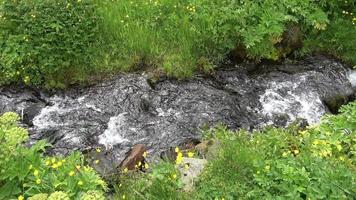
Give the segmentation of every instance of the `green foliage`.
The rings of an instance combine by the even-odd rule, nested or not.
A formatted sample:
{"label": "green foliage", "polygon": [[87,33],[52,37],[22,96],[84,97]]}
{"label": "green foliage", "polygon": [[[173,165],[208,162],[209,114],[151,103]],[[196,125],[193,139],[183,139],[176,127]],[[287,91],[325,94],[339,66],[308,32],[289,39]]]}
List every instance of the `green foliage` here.
{"label": "green foliage", "polygon": [[95,190],[91,190],[87,192],[81,197],[81,200],[105,200],[104,194],[102,192]]}
{"label": "green foliage", "polygon": [[51,194],[48,198],[48,200],[70,200],[69,196],[65,192],[57,191],[59,192],[55,192]]}
{"label": "green foliage", "polygon": [[331,22],[325,31],[319,32],[314,30],[309,33],[305,39],[305,46],[302,53],[319,52],[325,52],[336,56],[341,58],[346,61],[354,65],[356,64],[356,37],[355,33],[356,31],[356,1],[323,0],[318,2],[319,6],[328,14]]}
{"label": "green foliage", "polygon": [[23,82],[29,85],[40,85],[44,84],[48,87],[61,87],[74,81],[82,81],[85,77],[89,73],[94,71],[92,58],[95,54],[95,46],[98,40],[99,34],[99,30],[97,24],[98,19],[95,13],[95,6],[91,0],[80,1],[76,0],[13,0],[15,1],[2,0],[0,3],[0,84],[5,84],[15,82]]}
{"label": "green foliage", "polygon": [[356,194],[355,185],[355,177],[356,121],[356,102],[341,108],[341,115],[324,117],[320,125],[313,126],[301,131],[294,127],[286,129],[268,128],[264,130],[250,134],[242,131],[237,133],[221,128],[215,130],[218,139],[222,143],[218,158],[210,161],[197,186],[196,199],[212,199],[216,198],[235,199],[354,199]]}
{"label": "green foliage", "polygon": [[270,59],[277,60],[287,55],[291,50],[284,40],[291,31],[290,27],[297,26],[301,28],[305,38],[305,47],[300,53],[304,54],[317,51],[332,53],[348,61],[355,62],[355,27],[356,19],[353,15],[355,7],[354,1],[333,1],[285,0],[163,0],[158,1],[138,0],[134,1],[124,0],[18,0],[14,1],[0,0],[0,84],[17,83],[21,82],[30,85],[62,88],[70,84],[87,81],[119,71],[148,70],[158,74],[164,72],[170,77],[188,78],[198,71],[209,73],[232,51],[236,49],[252,59]]}
{"label": "green foliage", "polygon": [[29,148],[22,144],[28,140],[28,133],[24,128],[18,127],[17,122],[19,118],[17,114],[13,113],[7,113],[0,117],[0,199],[10,199],[18,196],[27,197],[35,196],[31,199],[39,199],[44,198],[45,194],[50,194],[49,199],[63,199],[64,191],[68,198],[80,198],[84,192],[95,190],[102,191],[106,189],[106,184],[90,166],[84,166],[83,156],[79,153],[73,153],[66,157],[59,156],[51,157],[45,157],[42,153],[48,145],[45,141],[38,142]]}
{"label": "green foliage", "polygon": [[33,196],[28,198],[28,200],[47,200],[48,196],[48,194],[39,193],[41,194],[37,194]]}
{"label": "green foliage", "polygon": [[245,47],[249,57],[256,59],[265,58],[278,59],[281,54],[277,47],[282,40],[282,36],[290,23],[298,23],[302,26],[324,30],[328,22],[327,15],[313,2],[304,0],[282,1],[271,0],[265,1],[258,1],[246,0],[242,1],[228,0],[187,0],[183,1],[171,0],[154,1],[140,0],[136,1],[104,0],[99,3],[99,12],[102,19],[102,28],[104,32],[105,43],[110,44],[106,64],[110,63],[124,70],[130,69],[134,66],[158,67],[162,69],[169,75],[182,78],[188,77],[198,70],[209,72],[213,66],[223,60],[229,52],[236,48],[240,44]]}
{"label": "green foliage", "polygon": [[169,200],[178,199],[186,199],[185,194],[180,191],[181,186],[181,182],[179,180],[179,174],[174,164],[167,162],[160,162],[153,167],[151,172],[147,173],[123,172],[123,174],[120,178],[120,183],[115,189],[115,194],[114,199],[128,199],[132,200],[139,199],[171,199]]}

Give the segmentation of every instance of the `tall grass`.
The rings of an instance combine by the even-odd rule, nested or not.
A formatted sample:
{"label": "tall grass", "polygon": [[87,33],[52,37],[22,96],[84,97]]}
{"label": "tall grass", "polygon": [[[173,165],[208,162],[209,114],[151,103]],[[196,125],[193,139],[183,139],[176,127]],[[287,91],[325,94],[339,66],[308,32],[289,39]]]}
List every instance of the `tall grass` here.
{"label": "tall grass", "polygon": [[187,5],[178,1],[167,0],[159,1],[137,0],[139,1],[109,1],[105,0],[99,2],[99,12],[102,18],[102,27],[104,40],[109,44],[110,53],[109,57],[113,69],[126,70],[130,70],[133,66],[159,68],[165,71],[169,75],[181,78],[188,77],[194,72],[198,55],[196,55],[194,42],[197,35],[190,21],[190,14],[186,8]]}

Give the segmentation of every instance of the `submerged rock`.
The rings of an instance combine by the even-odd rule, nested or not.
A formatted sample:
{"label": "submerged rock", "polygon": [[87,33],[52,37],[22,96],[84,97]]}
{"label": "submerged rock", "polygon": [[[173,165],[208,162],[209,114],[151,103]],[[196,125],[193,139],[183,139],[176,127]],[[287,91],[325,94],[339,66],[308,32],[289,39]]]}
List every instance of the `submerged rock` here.
{"label": "submerged rock", "polygon": [[222,123],[233,129],[243,128],[249,130],[255,129],[267,125],[285,126],[299,118],[305,118],[310,124],[318,122],[322,115],[329,112],[328,107],[324,102],[335,97],[347,97],[354,94],[349,78],[350,71],[337,61],[323,57],[313,57],[295,64],[290,64],[259,66],[257,71],[251,71],[249,65],[230,66],[216,71],[214,77],[196,77],[187,81],[163,80],[155,83],[153,88],[146,75],[134,74],[122,75],[113,80],[104,82],[91,87],[74,89],[50,95],[24,88],[0,88],[0,113],[11,111],[18,112],[23,118],[23,122],[30,127],[30,137],[32,143],[41,139],[47,139],[54,147],[49,151],[54,154],[66,154],[74,150],[83,151],[101,146],[106,147],[105,160],[111,163],[106,166],[115,166],[105,171],[114,169],[123,161],[128,151],[136,144],[145,144],[150,155],[157,156],[168,149],[189,141],[199,140],[201,137],[199,129]]}

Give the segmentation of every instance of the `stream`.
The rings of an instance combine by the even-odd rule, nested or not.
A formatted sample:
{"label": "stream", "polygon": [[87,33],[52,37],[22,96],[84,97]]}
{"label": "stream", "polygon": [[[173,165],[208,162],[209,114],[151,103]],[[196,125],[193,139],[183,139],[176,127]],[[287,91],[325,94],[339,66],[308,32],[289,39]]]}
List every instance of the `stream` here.
{"label": "stream", "polygon": [[0,87],[0,114],[10,111],[19,113],[25,126],[29,128],[30,136],[30,144],[42,139],[46,139],[54,146],[48,151],[53,154],[67,154],[73,150],[86,151],[100,147],[104,149],[102,156],[102,170],[110,170],[118,166],[125,157],[127,152],[136,144],[146,144],[150,155],[159,155],[168,149],[179,145],[188,141],[201,139],[200,128],[209,127],[222,123],[232,129],[238,129],[243,128],[249,130],[257,129],[267,125],[286,126],[297,119],[302,119],[309,124],[317,123],[324,114],[336,112],[337,108],[346,103],[355,99],[356,73],[336,60],[321,56],[315,56],[306,58],[293,64],[246,64],[230,65],[217,69],[213,76],[206,76],[198,75],[189,80],[181,81],[169,79],[163,79],[152,85],[148,80],[148,76],[142,73],[118,75],[115,79],[99,83],[90,87],[72,88],[65,91],[59,91],[50,93],[18,86]]}

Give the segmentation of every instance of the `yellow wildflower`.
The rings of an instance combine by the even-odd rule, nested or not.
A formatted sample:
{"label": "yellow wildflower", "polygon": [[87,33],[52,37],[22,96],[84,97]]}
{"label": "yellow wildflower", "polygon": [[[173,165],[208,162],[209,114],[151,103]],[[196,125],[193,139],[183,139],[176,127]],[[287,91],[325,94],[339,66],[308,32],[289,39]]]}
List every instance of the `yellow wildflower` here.
{"label": "yellow wildflower", "polygon": [[265,168],[266,171],[269,171],[270,170],[270,166],[268,165],[266,165]]}
{"label": "yellow wildflower", "polygon": [[47,167],[48,166],[51,164],[49,160],[48,159],[45,163]]}
{"label": "yellow wildflower", "polygon": [[30,171],[33,167],[33,166],[32,163],[29,167]]}
{"label": "yellow wildflower", "polygon": [[183,154],[180,152],[179,152],[176,159],[176,164],[178,165],[182,163],[183,159]]}
{"label": "yellow wildflower", "polygon": [[79,165],[77,165],[76,168],[78,170],[80,170],[81,166]]}
{"label": "yellow wildflower", "polygon": [[294,154],[297,155],[300,153],[299,150],[295,149],[297,150],[294,150]]}
{"label": "yellow wildflower", "polygon": [[128,172],[128,168],[124,168],[123,172],[124,170],[124,173],[126,173]]}
{"label": "yellow wildflower", "polygon": [[95,160],[95,164],[99,164],[100,161],[99,160]]}
{"label": "yellow wildflower", "polygon": [[38,170],[34,170],[33,174],[35,175],[33,176],[38,176],[39,172]]}
{"label": "yellow wildflower", "polygon": [[342,156],[341,156],[338,158],[342,161],[344,161],[346,159]]}
{"label": "yellow wildflower", "polygon": [[69,176],[74,176],[75,174],[75,172],[74,171],[70,171],[69,174]]}
{"label": "yellow wildflower", "polygon": [[78,181],[78,185],[81,185],[79,186],[83,185],[83,182],[82,181]]}
{"label": "yellow wildflower", "polygon": [[175,150],[176,154],[177,153],[180,151],[179,147],[176,147]]}
{"label": "yellow wildflower", "polygon": [[188,152],[188,157],[191,158],[195,155],[194,154],[193,152]]}
{"label": "yellow wildflower", "polygon": [[58,168],[58,165],[56,163],[52,165],[53,170],[54,169]]}
{"label": "yellow wildflower", "polygon": [[62,166],[63,162],[62,164],[62,161],[59,161],[57,164],[58,167]]}
{"label": "yellow wildflower", "polygon": [[185,164],[185,168],[187,171],[190,167],[188,164]]}
{"label": "yellow wildflower", "polygon": [[176,179],[177,177],[176,173],[175,175],[174,173],[172,176],[173,179]]}
{"label": "yellow wildflower", "polygon": [[100,147],[99,149],[98,147],[96,150],[97,153],[100,153],[101,151]]}
{"label": "yellow wildflower", "polygon": [[149,168],[149,164],[147,163],[146,162],[144,166],[146,170],[147,169]]}
{"label": "yellow wildflower", "polygon": [[52,160],[52,164],[53,164],[57,161],[56,160],[55,158],[52,158],[51,162]]}
{"label": "yellow wildflower", "polygon": [[124,195],[122,195],[122,199],[126,199],[126,196]]}
{"label": "yellow wildflower", "polygon": [[18,200],[24,200],[24,198],[21,194],[19,197],[18,195]]}
{"label": "yellow wildflower", "polygon": [[143,157],[146,158],[148,153],[147,152],[146,150],[143,154]]}
{"label": "yellow wildflower", "polygon": [[343,150],[342,149],[342,146],[339,144],[337,144],[336,147],[338,150],[339,151]]}
{"label": "yellow wildflower", "polygon": [[87,166],[84,167],[84,171],[87,172],[92,171],[92,168],[91,167],[87,165]]}
{"label": "yellow wildflower", "polygon": [[38,184],[42,183],[41,182],[41,179],[37,179],[36,182]]}
{"label": "yellow wildflower", "polygon": [[285,157],[287,157],[288,153],[287,152],[283,152],[282,156]]}

